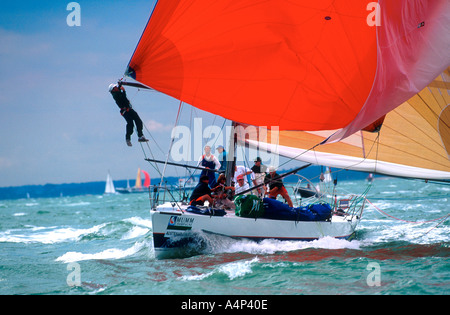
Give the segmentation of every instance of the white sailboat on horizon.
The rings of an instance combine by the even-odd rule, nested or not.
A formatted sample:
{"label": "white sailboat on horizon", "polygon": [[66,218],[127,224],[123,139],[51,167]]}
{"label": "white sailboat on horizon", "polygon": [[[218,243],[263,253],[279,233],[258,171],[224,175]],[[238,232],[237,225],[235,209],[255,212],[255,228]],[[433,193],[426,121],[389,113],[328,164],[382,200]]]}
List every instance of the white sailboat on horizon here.
{"label": "white sailboat on horizon", "polygon": [[112,178],[110,174],[110,171],[108,171],[107,178],[106,177],[106,182],[104,194],[107,195],[113,194],[117,194],[117,192],[116,192]]}

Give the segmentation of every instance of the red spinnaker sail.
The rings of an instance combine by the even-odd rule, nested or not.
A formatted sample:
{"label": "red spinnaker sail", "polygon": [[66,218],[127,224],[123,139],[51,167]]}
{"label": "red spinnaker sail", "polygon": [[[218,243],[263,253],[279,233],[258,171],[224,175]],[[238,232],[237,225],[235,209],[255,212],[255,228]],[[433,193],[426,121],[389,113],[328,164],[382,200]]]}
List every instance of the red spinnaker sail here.
{"label": "red spinnaker sail", "polygon": [[149,187],[150,185],[150,178],[149,173],[143,170],[140,171],[143,173],[144,173],[145,178],[143,186],[145,187]]}
{"label": "red spinnaker sail", "polygon": [[344,128],[330,139],[336,141],[366,127],[419,92],[450,65],[450,2],[446,0],[381,0],[372,2],[357,0],[298,0],[294,1],[228,0],[172,0],[158,1],[126,70],[127,75],[148,86],[199,108],[237,122],[258,126],[278,126],[280,130],[328,130]]}

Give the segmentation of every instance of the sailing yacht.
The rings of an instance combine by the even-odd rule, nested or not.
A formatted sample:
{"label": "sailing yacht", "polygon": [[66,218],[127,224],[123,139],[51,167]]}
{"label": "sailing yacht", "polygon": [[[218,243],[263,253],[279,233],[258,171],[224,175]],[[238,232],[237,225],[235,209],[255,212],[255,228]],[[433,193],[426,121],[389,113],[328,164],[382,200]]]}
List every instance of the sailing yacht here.
{"label": "sailing yacht", "polygon": [[[150,182],[151,181],[149,173],[139,168],[138,169],[134,187],[130,187],[128,180],[127,181],[127,187],[125,188],[117,188],[116,190],[117,192],[122,194],[135,193],[140,193],[149,192]],[[142,172],[143,173],[145,177],[144,184],[142,184],[141,173]]]}
{"label": "sailing yacht", "polygon": [[[450,107],[449,88],[450,2],[446,0],[420,0],[376,1],[375,11],[371,12],[358,0],[315,1],[301,0],[276,3],[272,1],[191,0],[179,1],[157,1],[125,72],[125,77],[135,81],[127,85],[153,89],[180,100],[180,108],[185,103],[232,121],[236,131],[227,151],[238,145],[277,153],[294,161],[394,176],[440,181],[450,181]],[[311,240],[323,237],[352,238],[362,216],[365,200],[363,195],[352,198],[342,213],[334,203],[330,216],[323,220],[301,221],[297,219],[248,218],[210,208],[194,212],[187,205],[175,200],[162,204],[154,203],[151,209],[154,247],[157,252],[165,252],[191,240],[193,234],[204,233],[253,239]]]}
{"label": "sailing yacht", "polygon": [[109,171],[108,170],[107,179],[106,177],[106,182],[104,194],[106,195],[111,194],[117,194],[116,190],[115,189],[113,181]]}

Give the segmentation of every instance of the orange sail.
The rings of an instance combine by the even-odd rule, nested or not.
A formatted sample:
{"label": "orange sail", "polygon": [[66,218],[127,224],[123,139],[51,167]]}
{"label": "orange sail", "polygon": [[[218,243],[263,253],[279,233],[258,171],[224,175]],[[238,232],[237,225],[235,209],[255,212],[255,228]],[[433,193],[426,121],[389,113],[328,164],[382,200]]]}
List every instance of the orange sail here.
{"label": "orange sail", "polygon": [[450,62],[450,0],[381,0],[368,2],[359,0],[303,0],[279,1],[242,0],[172,0],[158,1],[126,70],[125,74],[143,84],[201,109],[245,125],[256,126],[260,129],[280,130],[278,144],[242,138],[239,141],[290,157],[318,164],[401,176],[434,179],[450,179],[450,117],[448,78]]}
{"label": "orange sail", "polygon": [[135,184],[134,188],[141,189],[142,187],[141,172],[140,168],[138,168]]}
{"label": "orange sail", "polygon": [[194,106],[237,122],[258,126],[276,126],[281,130],[328,130],[344,128],[329,140],[335,142],[364,128],[418,93],[450,64],[448,51],[450,31],[449,26],[450,5],[448,0],[382,0],[369,2],[356,0],[322,0],[270,1],[248,0],[237,1],[225,0],[172,0],[158,1],[126,70],[127,75],[146,85]]}

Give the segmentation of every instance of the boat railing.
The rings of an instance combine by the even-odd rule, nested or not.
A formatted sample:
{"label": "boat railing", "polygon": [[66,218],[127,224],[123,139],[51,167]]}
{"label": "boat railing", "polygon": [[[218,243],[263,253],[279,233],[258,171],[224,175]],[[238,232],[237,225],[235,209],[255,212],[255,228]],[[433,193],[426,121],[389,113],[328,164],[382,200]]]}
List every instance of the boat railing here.
{"label": "boat railing", "polygon": [[[294,195],[298,195],[299,184],[302,180],[310,184],[310,187],[314,187],[315,194],[308,198],[292,198],[294,202],[294,207],[298,207],[303,204],[318,203],[323,202],[331,205],[335,214],[346,216],[352,219],[355,217],[361,218],[365,205],[366,201],[365,197],[369,189],[369,187],[363,194],[357,195],[352,194],[338,199],[336,192],[335,190],[333,194],[323,193],[316,189],[309,180],[300,175],[299,183],[293,187],[289,187]],[[189,199],[191,191],[184,189],[180,189],[179,185],[173,185],[165,183],[164,185],[156,185],[149,187],[149,194],[150,206],[152,210],[156,210],[157,206],[161,205],[168,202],[172,204],[174,208],[181,208],[181,205],[185,205],[189,203]]]}
{"label": "boat railing", "polygon": [[181,189],[177,186],[164,184],[165,185],[157,185],[150,187],[149,192],[150,207],[154,210],[159,205],[169,202],[175,205],[187,204],[189,197],[188,191]]}
{"label": "boat railing", "polygon": [[366,201],[365,197],[370,189],[371,185],[369,185],[363,193],[358,195],[354,194],[350,194],[342,197],[342,191],[338,192],[334,183],[335,182],[320,182],[319,184],[315,185],[307,178],[299,174],[295,174],[298,178],[297,183],[290,187],[291,190],[294,196],[293,200],[296,207],[302,206],[303,204],[318,203],[327,203],[331,205],[335,214],[347,216],[353,219],[353,217],[357,217],[361,218],[365,205]]}
{"label": "boat railing", "polygon": [[335,211],[336,213],[343,212],[352,219],[355,217],[360,218],[362,217],[363,210],[364,210],[366,200],[364,195],[350,195],[344,199],[340,199],[336,205],[335,206]]}

